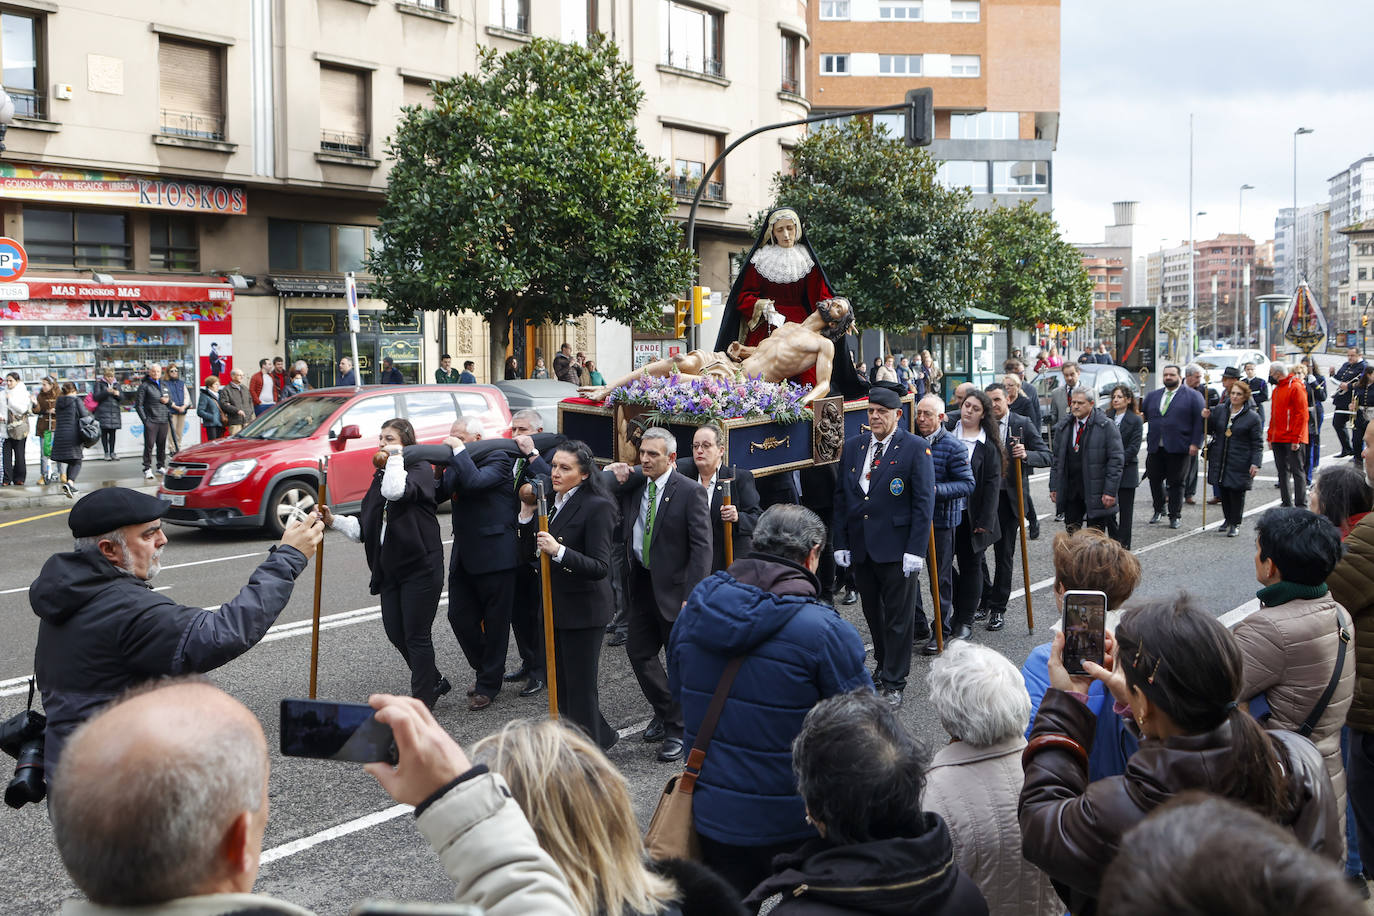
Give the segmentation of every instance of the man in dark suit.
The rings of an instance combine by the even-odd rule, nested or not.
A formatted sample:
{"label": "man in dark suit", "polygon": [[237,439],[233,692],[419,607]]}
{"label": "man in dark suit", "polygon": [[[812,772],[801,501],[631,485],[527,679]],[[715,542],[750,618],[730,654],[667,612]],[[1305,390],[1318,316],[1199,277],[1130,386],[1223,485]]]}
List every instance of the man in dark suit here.
{"label": "man in dark suit", "polygon": [[[1003,476],[998,504],[998,538],[994,543],[994,572],[993,576],[984,575],[984,604],[988,613],[987,630],[1003,629],[1006,607],[1010,597],[1013,565],[1020,534],[1020,522],[1016,501],[1015,458],[1021,458],[1022,486],[1023,497],[1029,494],[1030,468],[1049,466],[1051,455],[1038,430],[1026,418],[1011,412],[1005,387],[995,382],[986,388],[1008,459],[1007,473]],[[1030,522],[1030,511],[1027,507],[1027,527]]]}
{"label": "man in dark suit", "polygon": [[1063,515],[1067,532],[1072,534],[1085,524],[1106,532],[1116,514],[1117,497],[1124,463],[1121,435],[1115,423],[1095,406],[1096,396],[1092,388],[1082,386],[1070,392],[1070,413],[1055,430],[1050,481],[1050,495],[1059,513]]}
{"label": "man in dark suit", "polygon": [[[720,428],[711,423],[697,429],[693,437],[691,458],[678,458],[676,465],[678,472],[702,485],[710,497],[709,510],[712,526],[712,573],[727,568],[724,545],[724,522],[732,522],[733,558],[742,559],[751,552],[751,536],[762,510],[752,474],[749,470],[722,465],[724,451]],[[731,505],[724,505],[724,483],[727,479],[731,481]]]}
{"label": "man in dark suit", "polygon": [[[1036,432],[1040,433],[1042,429],[1042,415],[1037,394],[1034,389],[1027,391],[1019,375],[1008,373],[1003,379],[1009,410],[1025,418]],[[1040,535],[1040,528],[1038,517],[1030,490],[1026,487],[1024,495],[1026,503],[1026,515],[1028,538],[1032,540],[1038,539]]]}
{"label": "man in dark suit", "polygon": [[[1199,364],[1189,363],[1184,370],[1184,385],[1198,393],[1204,398],[1204,409],[1201,415],[1205,418],[1209,417],[1211,409],[1216,407],[1221,401],[1221,395],[1205,383],[1203,369]],[[1184,477],[1184,499],[1186,504],[1191,505],[1197,504],[1195,498],[1197,490],[1200,456],[1194,455],[1189,458]],[[1227,370],[1238,375],[1238,371],[1232,368]],[[1221,502],[1218,497],[1213,504]]]}
{"label": "man in dark suit", "polygon": [[[928,395],[915,403],[916,431],[926,439],[931,449],[935,492],[933,528],[937,569],[932,571],[932,579],[938,582],[941,624],[947,640],[953,633],[953,607],[954,591],[953,564],[955,549],[955,532],[965,508],[965,500],[972,495],[976,484],[966,447],[942,425],[946,417],[943,403],[938,396]],[[937,654],[938,642],[933,650],[928,643],[924,654]],[[924,616],[918,589],[918,607]]]}
{"label": "man in dark suit", "polygon": [[453,546],[450,563],[448,619],[468,663],[477,676],[470,692],[470,710],[488,709],[501,689],[519,558],[516,523],[519,506],[514,484],[512,454],[495,448],[474,459],[465,446],[481,439],[480,425],[460,417],[451,427],[451,436],[444,441],[454,452],[443,478],[437,498],[453,500]]}
{"label": "man in dark suit", "polygon": [[1169,525],[1173,530],[1179,528],[1183,498],[1183,484],[1189,458],[1198,455],[1202,441],[1203,431],[1202,413],[1205,403],[1201,394],[1183,383],[1179,367],[1171,364],[1164,367],[1161,374],[1163,387],[1147,394],[1143,403],[1144,418],[1148,425],[1146,470],[1150,483],[1154,512],[1148,524],[1157,524],[1166,511],[1166,488]]}
{"label": "man in dark suit", "polygon": [[709,515],[710,500],[704,488],[676,472],[677,446],[675,438],[668,430],[653,426],[644,432],[639,449],[640,466],[635,470],[620,462],[607,468],[618,486],[628,572],[629,609],[627,655],[641,688],[655,715],[643,735],[644,741],[662,740],[657,759],[668,763],[683,757],[683,721],[681,707],[669,690],[666,672],[658,656],[668,643],[674,622],[693,588],[710,574],[712,545]]}
{"label": "man in dark suit", "polygon": [[931,452],[926,440],[898,427],[902,412],[900,394],[892,388],[876,385],[869,390],[868,423],[871,432],[848,439],[842,453],[834,502],[834,545],[837,566],[854,567],[865,618],[874,644],[875,684],[891,705],[900,706],[910,667],[913,638],[926,639],[928,634],[916,632],[915,614],[919,572],[924,568],[935,501],[934,473]]}

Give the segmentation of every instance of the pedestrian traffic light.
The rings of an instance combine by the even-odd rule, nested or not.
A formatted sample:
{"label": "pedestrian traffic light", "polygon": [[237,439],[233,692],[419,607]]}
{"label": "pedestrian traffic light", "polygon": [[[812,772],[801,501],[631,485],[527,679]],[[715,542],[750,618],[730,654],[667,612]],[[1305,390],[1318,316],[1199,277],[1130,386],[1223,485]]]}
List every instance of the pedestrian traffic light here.
{"label": "pedestrian traffic light", "polygon": [[905,97],[906,102],[905,121],[905,143],[909,146],[930,146],[934,137],[933,90],[929,87],[908,90]]}
{"label": "pedestrian traffic light", "polygon": [[710,303],[711,292],[710,288],[701,286],[694,286],[692,304],[693,324],[702,325],[705,321],[710,319],[711,315],[706,310]]}
{"label": "pedestrian traffic light", "polygon": [[676,300],[674,335],[677,339],[686,339],[686,326],[689,319],[689,315],[692,304],[691,300],[683,299]]}

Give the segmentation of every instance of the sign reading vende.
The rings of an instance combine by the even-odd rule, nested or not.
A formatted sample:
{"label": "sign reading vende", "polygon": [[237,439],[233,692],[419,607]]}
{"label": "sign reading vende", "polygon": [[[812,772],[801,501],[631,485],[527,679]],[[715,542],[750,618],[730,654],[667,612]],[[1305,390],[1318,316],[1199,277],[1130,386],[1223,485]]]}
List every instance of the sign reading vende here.
{"label": "sign reading vende", "polygon": [[78,204],[91,204],[150,209],[208,212],[226,215],[244,215],[247,211],[246,191],[241,187],[153,178],[105,172],[0,163],[0,197]]}

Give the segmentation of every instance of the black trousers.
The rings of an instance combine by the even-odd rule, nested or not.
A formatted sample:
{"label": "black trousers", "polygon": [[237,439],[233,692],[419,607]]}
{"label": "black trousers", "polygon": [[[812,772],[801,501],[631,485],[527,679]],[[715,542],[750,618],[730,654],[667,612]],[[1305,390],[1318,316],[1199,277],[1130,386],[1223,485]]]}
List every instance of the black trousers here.
{"label": "black trousers", "polygon": [[1341,411],[1350,410],[1350,405],[1337,405],[1333,403],[1332,427],[1336,434],[1341,447],[1341,454],[1353,452],[1358,453],[1361,446],[1353,446],[1347,427],[1353,417],[1349,414]]}
{"label": "black trousers", "polygon": [[443,556],[439,553],[432,558],[433,565],[422,573],[402,580],[384,582],[380,592],[381,615],[386,636],[407,663],[411,673],[410,696],[427,701],[437,692],[440,676],[435,661],[432,631],[443,583]]}
{"label": "black trousers", "polygon": [[[928,570],[928,576],[938,584],[941,626],[946,633],[950,632],[954,611],[955,600],[954,569],[956,529],[936,527],[933,531],[937,565],[935,570]],[[928,619],[923,612],[921,618],[927,622],[927,629],[933,631],[933,619]],[[918,620],[916,628],[918,632],[921,628]]]}
{"label": "black trousers", "polygon": [[1118,489],[1117,504],[1117,513],[1108,519],[1106,529],[1109,536],[1127,549],[1131,549],[1134,504],[1136,493],[1136,487],[1122,487]]}
{"label": "black trousers", "polygon": [[476,674],[475,692],[493,698],[500,693],[509,639],[510,618],[514,600],[516,575],[515,569],[484,573],[469,573],[458,563],[453,563],[450,570],[448,619],[465,658]]}
{"label": "black trousers", "polygon": [[[972,527],[968,511],[965,509],[958,527],[952,530],[953,538],[953,552],[958,565],[951,575],[952,583],[952,613],[945,617],[943,628],[946,638],[958,627],[970,625],[978,607],[984,603],[984,560],[985,550],[975,550],[972,540]],[[942,583],[942,597],[946,586]]]}
{"label": "black trousers", "polygon": [[[114,456],[116,439],[118,428],[109,428],[101,427],[101,443],[104,455],[109,456]],[[219,427],[221,436],[224,428]],[[213,436],[210,438],[217,438]]]}
{"label": "black trousers", "polygon": [[558,709],[564,719],[577,725],[596,743],[605,750],[617,740],[615,730],[607,723],[599,707],[599,662],[605,627],[594,626],[589,628],[555,629],[554,638]]}
{"label": "black trousers", "polygon": [[1187,465],[1189,456],[1187,452],[1171,453],[1160,449],[1147,455],[1146,466],[1146,473],[1149,480],[1154,513],[1163,513],[1166,509],[1166,491],[1167,493],[1167,514],[1171,520],[1181,517],[1183,498],[1183,478]]}
{"label": "black trousers", "polygon": [[772,861],[776,856],[792,852],[805,841],[792,841],[762,846],[737,846],[718,842],[707,837],[699,836],[703,862],[733,887],[741,900],[748,896],[755,887],[773,874]]}
{"label": "black trousers", "polygon": [[15,439],[5,436],[3,443],[3,475],[6,482],[22,486],[26,481],[26,462],[25,455],[27,439]]}
{"label": "black trousers", "polygon": [[1115,516],[1100,516],[1096,518],[1089,517],[1085,494],[1081,481],[1067,485],[1071,488],[1064,496],[1064,517],[1066,531],[1071,534],[1085,525],[1106,532],[1110,521]]}
{"label": "black trousers", "polygon": [[540,577],[537,567],[523,562],[516,570],[515,595],[511,615],[511,629],[522,665],[532,676],[544,681],[546,670]]}
{"label": "black trousers", "polygon": [[1219,490],[1223,515],[1224,524],[1238,526],[1242,523],[1246,490],[1242,488],[1219,487]]}
{"label": "black trousers", "polygon": [[1295,451],[1291,444],[1275,442],[1271,445],[1278,477],[1282,506],[1295,506],[1305,508],[1307,504],[1306,493],[1306,477],[1304,459],[1306,447],[1299,444],[1299,448]]}
{"label": "black trousers", "polygon": [[168,423],[145,422],[144,427],[143,468],[146,471],[153,468],[152,460],[155,449],[156,453],[157,467],[161,468],[166,466],[166,451],[168,431]]}
{"label": "black trousers", "polygon": [[1195,497],[1197,490],[1200,455],[1193,455],[1188,457],[1183,483],[1184,499],[1191,499]]}
{"label": "black trousers", "polygon": [[614,530],[609,571],[614,605],[614,612],[612,620],[605,628],[607,632],[626,634],[628,630],[628,586],[625,550],[619,548],[624,542],[622,530],[618,524]]}
{"label": "black trousers", "polygon": [[901,561],[882,563],[866,560],[853,564],[864,615],[874,646],[874,657],[877,668],[876,681],[881,688],[904,689],[909,674],[915,626],[916,593],[919,587],[918,575],[903,576]]}
{"label": "black trousers", "polygon": [[83,461],[70,461],[65,463],[65,473],[68,482],[75,483],[80,473]]}
{"label": "black trousers", "polygon": [[1347,791],[1348,802],[1353,812],[1361,856],[1370,855],[1374,848],[1374,733],[1361,731],[1352,727],[1349,731],[1348,753],[1346,757]]}
{"label": "black trousers", "polygon": [[983,596],[982,604],[990,611],[1005,612],[1010,595],[1016,547],[1020,536],[1020,522],[1012,501],[1016,496],[1010,496],[1004,491],[999,496],[998,512],[1000,532],[999,538],[993,542],[994,560],[994,573],[990,578],[986,574],[986,563],[982,563],[984,571]]}
{"label": "black trousers", "polygon": [[628,625],[626,649],[630,664],[645,697],[651,705],[654,715],[664,723],[666,736],[682,738],[684,729],[681,706],[669,690],[666,671],[658,655],[668,645],[673,623],[662,616],[655,603],[651,573],[635,559],[626,559],[629,570],[629,594]]}

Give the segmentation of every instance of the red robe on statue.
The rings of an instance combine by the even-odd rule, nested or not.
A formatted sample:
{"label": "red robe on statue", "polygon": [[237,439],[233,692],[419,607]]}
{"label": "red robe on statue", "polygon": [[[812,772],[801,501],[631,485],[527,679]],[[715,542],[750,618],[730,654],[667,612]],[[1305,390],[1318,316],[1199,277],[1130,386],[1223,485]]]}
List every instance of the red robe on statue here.
{"label": "red robe on statue", "polygon": [[[801,323],[814,311],[817,302],[834,297],[819,268],[814,263],[806,276],[799,280],[788,283],[778,283],[764,278],[752,263],[744,268],[737,308],[740,312],[742,326],[746,326],[752,318],[756,301],[761,298],[773,300],[777,312],[788,321]],[[747,333],[744,343],[752,347],[768,336],[772,329],[771,325],[763,322]]]}

